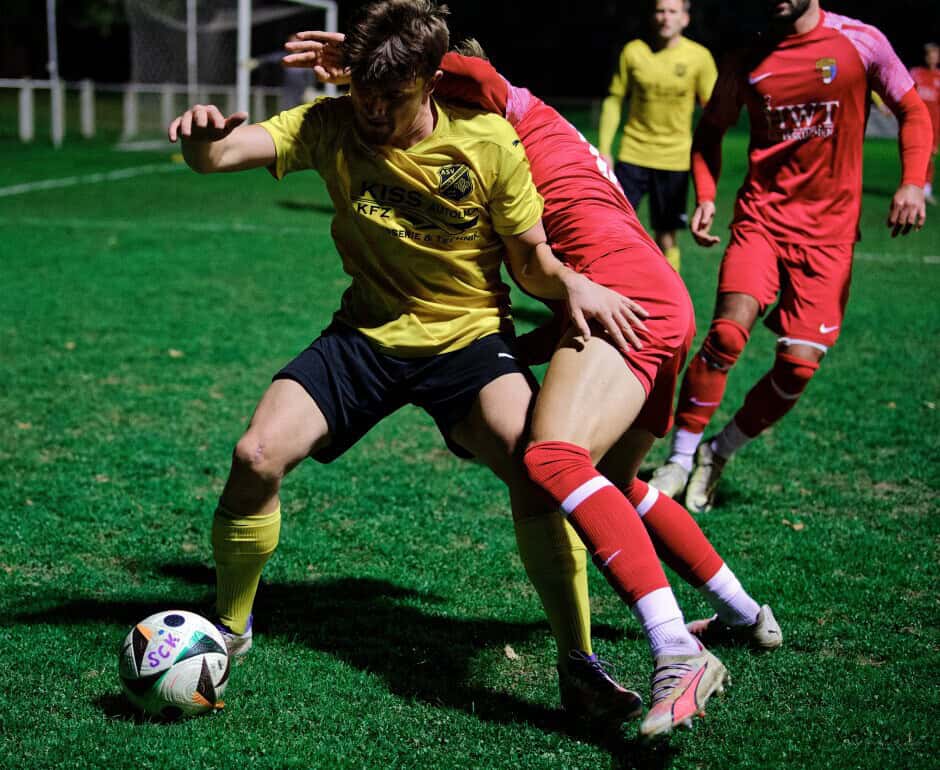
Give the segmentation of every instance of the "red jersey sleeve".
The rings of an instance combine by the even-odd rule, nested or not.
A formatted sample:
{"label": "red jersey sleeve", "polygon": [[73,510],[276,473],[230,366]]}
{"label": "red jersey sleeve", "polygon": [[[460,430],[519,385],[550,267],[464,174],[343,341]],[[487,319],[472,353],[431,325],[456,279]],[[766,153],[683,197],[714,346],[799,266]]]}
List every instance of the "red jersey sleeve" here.
{"label": "red jersey sleeve", "polygon": [[464,56],[455,52],[448,52],[442,60],[441,69],[444,74],[435,91],[444,101],[456,101],[505,116],[509,97],[509,85],[490,63],[482,59]]}
{"label": "red jersey sleeve", "polygon": [[726,129],[736,124],[744,102],[741,86],[741,80],[743,68],[742,58],[740,54],[730,54],[723,59],[715,85],[704,112],[703,119],[722,129]]}

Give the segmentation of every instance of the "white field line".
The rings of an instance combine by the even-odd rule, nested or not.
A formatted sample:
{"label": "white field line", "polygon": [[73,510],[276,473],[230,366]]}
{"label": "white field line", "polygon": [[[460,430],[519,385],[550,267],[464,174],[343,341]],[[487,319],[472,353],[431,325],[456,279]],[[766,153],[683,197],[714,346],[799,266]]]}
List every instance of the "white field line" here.
{"label": "white field line", "polygon": [[182,164],[170,164],[163,163],[132,167],[112,171],[29,182],[0,188],[0,197],[8,197],[40,191],[104,182],[121,180],[145,175],[178,171],[187,167]]}
{"label": "white field line", "polygon": [[[310,228],[301,226],[268,226],[239,222],[220,222],[168,220],[164,222],[147,221],[146,229],[157,229],[162,228],[190,232],[213,233],[257,233],[274,235],[279,234],[310,234]],[[124,220],[106,220],[81,218],[67,219],[55,219],[35,217],[0,217],[0,226],[47,228],[55,229],[141,231],[141,222]]]}
{"label": "white field line", "polygon": [[906,253],[889,254],[881,253],[855,252],[854,257],[856,260],[873,262],[890,263],[909,263],[940,264],[940,255],[926,255]]}

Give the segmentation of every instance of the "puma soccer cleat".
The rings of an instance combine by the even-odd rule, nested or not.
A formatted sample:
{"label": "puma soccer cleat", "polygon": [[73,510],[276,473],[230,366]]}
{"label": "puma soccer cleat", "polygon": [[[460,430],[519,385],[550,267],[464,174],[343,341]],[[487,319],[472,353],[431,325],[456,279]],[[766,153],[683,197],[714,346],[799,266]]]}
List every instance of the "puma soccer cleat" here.
{"label": "puma soccer cleat", "polygon": [[689,478],[690,472],[676,462],[669,461],[655,470],[648,484],[669,498],[678,498],[686,488]]}
{"label": "puma soccer cleat", "polygon": [[726,667],[707,650],[703,649],[698,654],[682,656],[657,656],[651,680],[651,707],[639,728],[640,739],[650,741],[667,736],[678,726],[691,727],[692,717],[703,714],[706,703],[713,694],[723,692],[730,679]]}
{"label": "puma soccer cleat", "polygon": [[246,655],[251,648],[253,643],[252,626],[253,616],[249,616],[246,628],[244,632],[240,634],[233,631],[226,625],[220,622],[214,624],[224,638],[228,655],[232,658],[237,658]]}
{"label": "puma soccer cleat", "polygon": [[712,510],[716,489],[727,461],[711,449],[711,440],[705,440],[699,446],[696,453],[694,466],[686,489],[685,506],[691,513],[703,513]]}
{"label": "puma soccer cleat", "polygon": [[728,644],[749,646],[758,650],[771,650],[780,647],[783,642],[782,632],[770,607],[765,604],[760,609],[754,624],[743,626],[732,626],[720,621],[717,615],[687,624],[687,629],[706,646]]}
{"label": "puma soccer cleat", "polygon": [[559,684],[562,706],[568,715],[574,719],[618,725],[641,715],[643,707],[642,698],[638,693],[623,688],[605,670],[606,662],[578,650],[570,652],[566,662],[558,666]]}

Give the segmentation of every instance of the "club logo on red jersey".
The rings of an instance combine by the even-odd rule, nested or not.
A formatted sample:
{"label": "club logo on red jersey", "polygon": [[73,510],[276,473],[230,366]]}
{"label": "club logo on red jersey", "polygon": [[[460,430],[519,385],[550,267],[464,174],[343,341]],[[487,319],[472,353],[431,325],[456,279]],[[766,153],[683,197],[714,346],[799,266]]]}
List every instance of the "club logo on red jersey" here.
{"label": "club logo on red jersey", "polygon": [[822,82],[827,85],[832,83],[835,79],[838,71],[836,59],[828,58],[822,58],[816,61],[815,66],[816,70],[820,71],[822,78]]}
{"label": "club logo on red jersey", "polygon": [[469,168],[463,164],[446,166],[439,170],[440,181],[439,190],[440,194],[452,201],[459,202],[468,196],[473,191],[473,179]]}

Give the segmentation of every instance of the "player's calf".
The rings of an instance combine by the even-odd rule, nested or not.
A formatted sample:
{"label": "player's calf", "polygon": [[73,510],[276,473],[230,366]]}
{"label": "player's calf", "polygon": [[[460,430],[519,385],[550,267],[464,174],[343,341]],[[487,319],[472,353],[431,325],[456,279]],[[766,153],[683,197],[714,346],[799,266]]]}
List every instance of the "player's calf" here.
{"label": "player's calf", "polygon": [[[772,369],[749,392],[742,407],[735,416],[734,421],[744,434],[751,438],[755,437],[767,428],[777,422],[794,407],[819,367],[819,362],[810,360],[784,352],[778,352]],[[726,452],[721,451],[722,447],[718,447],[720,453],[727,456]]]}
{"label": "player's calf", "polygon": [[733,367],[748,342],[750,332],[743,324],[731,319],[718,317],[713,320],[708,334],[701,348],[690,363],[681,387],[676,416],[676,430],[673,437],[671,454],[666,466],[674,466],[654,475],[653,485],[672,498],[681,494],[693,465],[693,459],[706,427],[723,399],[729,370]]}

